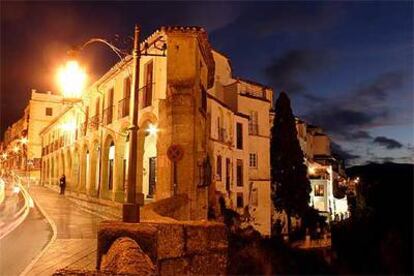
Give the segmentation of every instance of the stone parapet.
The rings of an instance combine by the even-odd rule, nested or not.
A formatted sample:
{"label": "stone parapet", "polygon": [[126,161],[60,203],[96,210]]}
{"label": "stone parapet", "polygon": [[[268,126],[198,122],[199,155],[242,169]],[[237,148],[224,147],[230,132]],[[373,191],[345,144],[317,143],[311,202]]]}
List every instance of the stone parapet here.
{"label": "stone parapet", "polygon": [[114,241],[121,237],[127,237],[133,239],[156,266],[157,273],[160,275],[222,275],[226,274],[227,264],[227,250],[228,246],[226,229],[224,225],[219,223],[204,221],[191,221],[179,222],[180,221],[156,222],[126,223],[114,221],[105,221],[100,224],[98,231],[97,270],[101,269],[102,257],[107,253]]}

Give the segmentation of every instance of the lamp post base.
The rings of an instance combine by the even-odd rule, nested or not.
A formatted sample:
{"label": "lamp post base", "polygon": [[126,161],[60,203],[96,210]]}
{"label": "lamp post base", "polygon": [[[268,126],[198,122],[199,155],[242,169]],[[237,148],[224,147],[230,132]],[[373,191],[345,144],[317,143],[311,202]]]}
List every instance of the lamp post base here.
{"label": "lamp post base", "polygon": [[123,222],[136,223],[140,222],[139,219],[140,211],[140,207],[138,204],[134,203],[124,203],[122,207],[122,220]]}

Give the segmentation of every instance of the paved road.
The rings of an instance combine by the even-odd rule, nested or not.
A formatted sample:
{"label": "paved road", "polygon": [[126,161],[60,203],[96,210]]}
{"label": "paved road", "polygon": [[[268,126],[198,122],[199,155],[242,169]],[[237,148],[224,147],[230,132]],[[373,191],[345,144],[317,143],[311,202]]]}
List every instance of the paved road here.
{"label": "paved road", "polygon": [[29,192],[37,204],[43,209],[46,214],[53,222],[57,231],[56,238],[37,261],[30,269],[27,275],[50,275],[58,269],[68,267],[94,269],[96,257],[96,233],[98,224],[102,219],[97,216],[84,211],[63,196],[46,188],[37,186],[32,186]]}
{"label": "paved road", "polygon": [[52,235],[52,230],[45,218],[36,208],[31,208],[31,209],[26,219],[15,229],[9,234],[0,240],[0,275],[10,276],[19,275],[25,268],[41,251],[45,247]]}

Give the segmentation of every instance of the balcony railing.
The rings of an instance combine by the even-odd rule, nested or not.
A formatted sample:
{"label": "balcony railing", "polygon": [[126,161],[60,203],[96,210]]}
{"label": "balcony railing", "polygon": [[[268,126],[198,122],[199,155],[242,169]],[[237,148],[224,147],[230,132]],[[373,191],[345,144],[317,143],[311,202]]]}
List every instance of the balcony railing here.
{"label": "balcony railing", "polygon": [[257,135],[259,134],[259,130],[258,125],[257,123],[249,123],[249,135]]}
{"label": "balcony railing", "polygon": [[259,90],[261,91],[255,90],[248,90],[241,92],[241,94],[246,95],[252,96],[257,98],[266,99],[266,91],[264,90]]}
{"label": "balcony railing", "polygon": [[118,119],[124,118],[125,117],[129,115],[130,99],[131,98],[124,98],[118,102]]}
{"label": "balcony railing", "polygon": [[228,138],[226,129],[224,128],[218,128],[218,140],[222,142],[226,142]]}
{"label": "balcony railing", "polygon": [[104,109],[103,114],[103,124],[106,125],[111,124],[113,120],[113,112],[114,106],[111,106]]}
{"label": "balcony railing", "polygon": [[94,130],[98,129],[99,125],[99,121],[100,117],[99,114],[95,114],[97,115],[93,116],[89,119],[89,123],[88,127],[92,130]]}

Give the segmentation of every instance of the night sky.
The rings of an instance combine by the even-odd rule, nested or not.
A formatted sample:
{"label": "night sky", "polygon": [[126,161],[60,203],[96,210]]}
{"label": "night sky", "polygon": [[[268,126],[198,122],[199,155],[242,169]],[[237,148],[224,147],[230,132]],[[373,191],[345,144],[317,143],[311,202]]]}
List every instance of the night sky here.
{"label": "night sky", "polygon": [[[41,2],[37,3],[1,2],[1,136],[7,127],[21,116],[30,94],[30,89],[57,91],[55,80],[56,68],[63,63],[67,49],[72,45],[78,45],[92,37],[115,39],[115,34],[125,37],[132,34],[135,22],[141,24],[145,37],[161,25],[195,25],[204,27],[208,32],[212,46],[229,57],[232,63],[234,75],[254,80],[273,87],[276,93],[285,90],[291,97],[295,114],[311,123],[321,126],[334,139],[333,149],[347,159],[349,164],[360,164],[372,161],[414,162],[413,101],[413,7],[412,1],[398,2],[355,1],[351,2],[263,2],[259,3],[217,2],[202,3],[198,2],[151,2]],[[96,79],[118,60],[103,46],[97,45],[85,50],[82,57],[89,71]]]}

